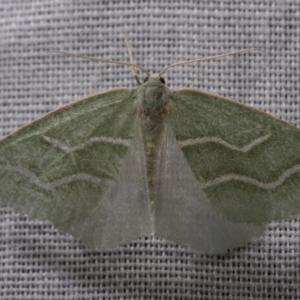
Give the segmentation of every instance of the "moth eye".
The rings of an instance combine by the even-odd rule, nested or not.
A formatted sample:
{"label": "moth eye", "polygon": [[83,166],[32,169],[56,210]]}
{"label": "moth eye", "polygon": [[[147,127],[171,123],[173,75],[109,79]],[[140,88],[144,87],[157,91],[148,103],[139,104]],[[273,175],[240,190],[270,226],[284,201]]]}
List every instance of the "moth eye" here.
{"label": "moth eye", "polygon": [[165,79],[161,77],[159,78],[162,83],[165,84]]}
{"label": "moth eye", "polygon": [[149,79],[149,77],[147,77],[144,79],[144,83],[148,81]]}

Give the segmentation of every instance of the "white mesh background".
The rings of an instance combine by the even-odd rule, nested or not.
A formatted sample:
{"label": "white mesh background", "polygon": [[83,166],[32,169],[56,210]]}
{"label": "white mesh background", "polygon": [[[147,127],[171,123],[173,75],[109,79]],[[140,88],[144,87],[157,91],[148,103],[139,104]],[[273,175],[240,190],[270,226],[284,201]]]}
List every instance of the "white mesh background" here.
{"label": "white mesh background", "polygon": [[[113,65],[99,64],[42,52],[51,49],[75,52],[86,55],[119,60],[128,60],[123,38],[125,34],[129,37],[137,62],[154,72],[175,61],[221,53],[235,49],[258,47],[265,49],[265,54],[258,52],[172,69],[165,76],[167,84],[172,88],[187,86],[208,90],[233,98],[271,113],[299,127],[300,105],[300,2],[296,0],[253,0],[157,1],[101,1],[1,0],[0,8],[0,136],[4,136],[26,123],[62,104],[91,93],[117,86],[135,86],[129,68]],[[272,223],[262,239],[241,249],[237,249],[229,256],[201,256],[161,240],[143,239],[112,251],[91,251],[69,236],[61,233],[48,223],[29,220],[16,214],[9,208],[1,206],[0,215],[0,299],[208,299],[300,299],[300,223],[296,220]]]}

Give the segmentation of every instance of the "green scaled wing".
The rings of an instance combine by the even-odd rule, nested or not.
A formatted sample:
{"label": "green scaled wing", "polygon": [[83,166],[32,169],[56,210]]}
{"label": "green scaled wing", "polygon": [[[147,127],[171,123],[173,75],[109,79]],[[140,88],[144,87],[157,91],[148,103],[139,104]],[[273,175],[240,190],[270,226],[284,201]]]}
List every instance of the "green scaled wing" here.
{"label": "green scaled wing", "polygon": [[262,234],[265,228],[264,226],[246,223],[239,223],[233,222],[221,216],[219,212],[211,205],[207,196],[202,186],[202,182],[195,177],[189,164],[176,139],[172,127],[168,124],[164,139],[161,146],[159,160],[159,178],[157,198],[154,205],[155,217],[155,236],[173,241],[181,245],[190,247],[200,253],[222,253],[229,249],[243,244]]}
{"label": "green scaled wing", "polygon": [[192,89],[182,89],[173,93],[173,109],[172,126],[179,145],[195,177],[200,184],[211,206],[223,217],[237,223],[263,224],[271,220],[277,220],[294,216],[300,213],[300,130],[282,121],[257,110],[219,96]]}
{"label": "green scaled wing", "polygon": [[54,111],[22,128],[15,133],[5,138],[0,145],[0,194],[1,202],[10,206],[20,213],[28,215],[33,218],[49,220],[58,228],[79,238],[90,247],[99,248],[110,248],[150,234],[149,204],[146,200],[141,164],[131,163],[139,159],[138,154],[134,148],[137,143],[131,143],[136,125],[135,91],[124,88],[119,88],[85,98]]}

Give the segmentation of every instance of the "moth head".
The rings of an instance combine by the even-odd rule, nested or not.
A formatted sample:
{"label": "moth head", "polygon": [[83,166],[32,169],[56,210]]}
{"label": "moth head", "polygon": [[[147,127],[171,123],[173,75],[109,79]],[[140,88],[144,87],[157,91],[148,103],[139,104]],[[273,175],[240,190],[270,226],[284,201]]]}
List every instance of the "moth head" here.
{"label": "moth head", "polygon": [[[162,77],[158,77],[161,83],[163,83],[165,86],[165,79]],[[149,79],[150,77],[154,77],[152,76],[149,76],[145,77],[143,82],[146,83]]]}

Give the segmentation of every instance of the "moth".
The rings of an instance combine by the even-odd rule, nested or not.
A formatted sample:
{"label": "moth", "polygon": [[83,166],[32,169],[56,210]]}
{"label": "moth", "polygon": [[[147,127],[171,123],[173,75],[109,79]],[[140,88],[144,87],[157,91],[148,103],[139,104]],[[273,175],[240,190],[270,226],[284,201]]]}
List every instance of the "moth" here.
{"label": "moth", "polygon": [[[142,237],[151,236],[171,241],[201,253],[222,253],[228,249],[242,245],[263,233],[267,223],[272,220],[282,220],[300,213],[300,129],[263,112],[226,98],[196,89],[185,88],[173,91],[166,86],[162,74],[175,65],[204,60],[197,59],[170,65],[157,74],[151,74],[143,68],[132,63],[119,63],[130,66],[138,83],[137,88],[115,88],[72,102],[45,115],[4,138],[0,143],[0,202],[31,218],[50,221],[59,229],[78,238],[89,247],[99,249],[109,249]],[[138,81],[135,71],[137,67],[148,74],[142,84]]]}

